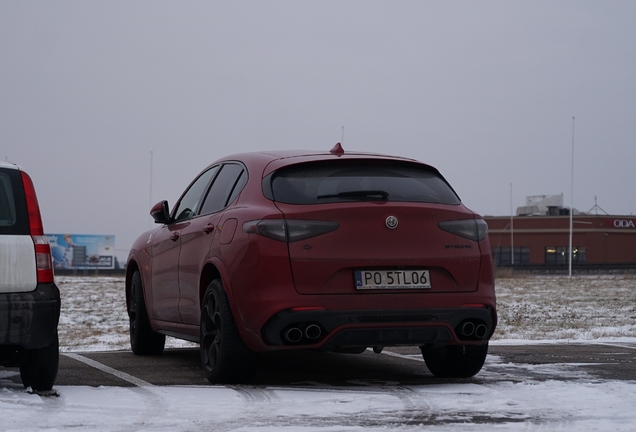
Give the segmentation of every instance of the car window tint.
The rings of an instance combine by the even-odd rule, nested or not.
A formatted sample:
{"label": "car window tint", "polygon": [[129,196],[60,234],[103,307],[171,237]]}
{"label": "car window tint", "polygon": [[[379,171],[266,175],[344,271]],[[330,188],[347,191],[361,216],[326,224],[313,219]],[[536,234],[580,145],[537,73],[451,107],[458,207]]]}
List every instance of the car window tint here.
{"label": "car window tint", "polygon": [[22,182],[19,170],[0,170],[0,234],[19,235],[29,234],[28,214],[27,214],[25,198],[22,188]]}
{"label": "car window tint", "polygon": [[460,203],[459,197],[438,173],[423,166],[407,164],[373,163],[331,163],[303,164],[281,169],[273,175],[272,188],[274,200],[292,204],[312,204],[334,202],[384,200],[398,202],[417,202],[451,204],[455,205]]}
{"label": "car window tint", "polygon": [[200,214],[207,214],[216,212],[225,208],[238,194],[245,184],[246,178],[244,174],[244,168],[238,164],[225,164],[218,175],[209,191],[201,210]]}
{"label": "car window tint", "polygon": [[14,201],[11,181],[8,175],[4,173],[0,173],[0,226],[11,226],[15,224],[16,218],[15,204]]}
{"label": "car window tint", "polygon": [[178,203],[173,211],[173,218],[177,221],[188,219],[195,215],[202,200],[202,198],[210,183],[219,169],[218,165],[208,170],[203,173],[193,182],[182,196]]}
{"label": "car window tint", "polygon": [[235,184],[231,193],[225,204],[226,207],[233,202],[245,186],[247,182],[247,174],[245,170],[243,170]]}

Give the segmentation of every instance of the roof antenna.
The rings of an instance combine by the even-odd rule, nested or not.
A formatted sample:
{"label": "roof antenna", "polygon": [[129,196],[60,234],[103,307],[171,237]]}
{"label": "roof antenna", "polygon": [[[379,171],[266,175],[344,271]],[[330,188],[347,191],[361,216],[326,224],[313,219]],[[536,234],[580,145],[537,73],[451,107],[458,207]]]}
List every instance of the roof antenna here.
{"label": "roof antenna", "polygon": [[330,153],[335,155],[340,156],[344,154],[345,152],[340,142],[338,142],[330,151]]}
{"label": "roof antenna", "polygon": [[592,211],[595,211],[595,214],[598,215],[598,210],[599,210],[607,215],[609,214],[597,204],[597,196],[594,197],[595,205],[586,213],[591,215]]}

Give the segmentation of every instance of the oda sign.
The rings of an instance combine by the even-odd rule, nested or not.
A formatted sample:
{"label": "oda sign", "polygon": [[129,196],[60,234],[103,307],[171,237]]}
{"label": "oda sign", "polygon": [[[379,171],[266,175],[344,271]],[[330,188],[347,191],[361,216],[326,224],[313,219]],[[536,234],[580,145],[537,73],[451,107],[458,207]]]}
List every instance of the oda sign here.
{"label": "oda sign", "polygon": [[612,224],[614,228],[636,228],[636,227],[633,220],[615,219]]}

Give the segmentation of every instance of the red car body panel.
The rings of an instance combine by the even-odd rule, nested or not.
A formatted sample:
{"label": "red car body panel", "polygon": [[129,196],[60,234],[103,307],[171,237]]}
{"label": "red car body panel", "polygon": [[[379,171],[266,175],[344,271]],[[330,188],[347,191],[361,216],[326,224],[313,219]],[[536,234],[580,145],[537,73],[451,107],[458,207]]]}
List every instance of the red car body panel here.
{"label": "red car body panel", "polygon": [[223,213],[213,213],[215,214],[193,218],[187,226],[183,228],[180,238],[181,242],[181,248],[178,267],[180,300],[179,301],[179,311],[183,324],[198,325],[200,316],[200,282],[201,270],[210,257],[219,254],[219,236],[220,227],[219,222]]}
{"label": "red car body panel", "polygon": [[[356,294],[352,270],[359,269],[382,269],[400,266],[408,268],[425,268],[431,271],[432,287],[421,292],[451,292],[476,290],[481,258],[479,247],[440,230],[436,225],[439,220],[470,219],[474,215],[463,207],[449,209],[436,204],[369,202],[359,203],[326,204],[311,206],[297,206],[277,204],[288,219],[338,220],[340,227],[336,231],[300,242],[290,243],[289,250],[295,284],[298,292],[304,294]],[[399,221],[398,228],[391,230],[386,227],[385,221],[390,216],[396,216]],[[465,248],[449,248],[459,244]]]}
{"label": "red car body panel", "polygon": [[152,239],[152,248],[148,251],[152,258],[150,271],[148,275],[152,289],[152,297],[151,302],[153,306],[151,309],[155,319],[170,322],[179,322],[180,318],[178,313],[178,309],[173,306],[179,302],[179,291],[172,288],[178,285],[178,267],[180,248],[181,244],[179,236],[184,224],[178,223],[169,226],[165,226],[157,230]]}
{"label": "red car body panel", "polygon": [[[161,226],[140,236],[132,247],[128,261],[127,281],[128,293],[132,274],[137,269],[141,274],[150,323],[154,331],[197,341],[202,296],[209,282],[216,277],[222,280],[240,336],[249,348],[256,351],[305,348],[333,349],[335,341],[356,340],[357,333],[345,334],[347,330],[375,329],[387,336],[386,346],[393,342],[387,329],[402,329],[416,335],[418,328],[438,329],[445,343],[483,343],[489,339],[496,326],[494,279],[490,246],[487,238],[477,242],[440,230],[438,221],[481,219],[461,204],[455,205],[384,201],[335,203],[308,205],[285,204],[266,198],[263,191],[263,177],[291,164],[330,160],[375,160],[416,163],[409,159],[386,156],[348,153],[338,156],[327,153],[285,152],[264,152],[231,156],[215,162],[240,161],[248,173],[247,183],[235,200],[219,212]],[[289,243],[246,232],[243,225],[248,221],[287,219],[337,221],[339,226],[337,230],[301,241]],[[355,288],[353,271],[363,269],[383,270],[392,268],[425,269],[430,271],[431,289],[362,291]],[[297,345],[281,342],[279,335],[283,326],[295,316],[320,322],[324,332],[318,340]],[[480,340],[460,340],[455,331],[457,321],[471,315],[488,324],[488,334]],[[397,216],[400,225],[394,230],[387,229],[385,223],[387,216]],[[432,311],[427,319],[410,318],[408,311]],[[366,321],[350,317],[351,313],[365,312],[372,317]],[[394,344],[405,344],[399,334]],[[456,313],[456,318],[438,319]],[[402,317],[393,319],[392,311]],[[437,173],[434,168],[419,164]]]}

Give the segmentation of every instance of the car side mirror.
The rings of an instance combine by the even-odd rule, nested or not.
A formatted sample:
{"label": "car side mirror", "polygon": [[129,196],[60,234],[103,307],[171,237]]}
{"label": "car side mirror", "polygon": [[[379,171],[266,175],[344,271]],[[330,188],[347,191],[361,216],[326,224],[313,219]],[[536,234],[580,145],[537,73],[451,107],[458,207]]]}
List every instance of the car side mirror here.
{"label": "car side mirror", "polygon": [[150,213],[156,223],[163,224],[167,224],[171,222],[169,211],[168,202],[165,200],[163,200],[154,205],[151,210]]}

